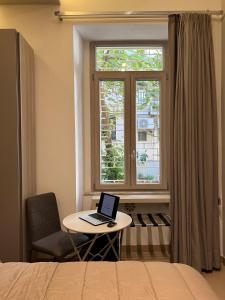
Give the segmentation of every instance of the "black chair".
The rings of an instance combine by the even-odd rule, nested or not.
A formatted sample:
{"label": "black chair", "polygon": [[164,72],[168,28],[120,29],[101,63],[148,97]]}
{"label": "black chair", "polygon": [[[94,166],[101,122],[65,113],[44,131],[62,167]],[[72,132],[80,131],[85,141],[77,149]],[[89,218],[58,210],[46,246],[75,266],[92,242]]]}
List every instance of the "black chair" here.
{"label": "black chair", "polygon": [[[30,241],[30,247],[31,245],[30,254],[30,260],[33,261],[33,251],[37,252],[42,253],[49,255],[53,257],[53,261],[66,261],[68,256],[74,253],[73,249],[72,244],[69,238],[68,233],[61,230],[60,222],[56,198],[54,193],[46,193],[44,194],[36,195],[28,198],[26,201],[27,225]],[[86,235],[77,233],[73,233],[71,236],[76,246],[80,246],[89,241],[89,237]]]}

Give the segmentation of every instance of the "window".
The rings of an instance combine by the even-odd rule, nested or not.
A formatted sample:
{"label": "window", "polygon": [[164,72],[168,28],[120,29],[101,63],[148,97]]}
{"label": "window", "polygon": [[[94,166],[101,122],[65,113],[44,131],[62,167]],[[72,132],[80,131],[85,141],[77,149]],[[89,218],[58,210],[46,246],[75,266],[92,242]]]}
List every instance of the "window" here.
{"label": "window", "polygon": [[138,142],[147,142],[147,132],[145,131],[138,131]]}
{"label": "window", "polygon": [[164,42],[156,43],[151,42],[139,43],[106,43],[96,42],[91,44],[91,69],[92,75],[91,90],[93,143],[92,160],[92,176],[94,189],[108,190],[121,189],[127,190],[138,189],[166,189],[166,164],[165,157],[166,149],[164,139],[165,135],[163,105],[165,101],[165,57],[166,47]]}

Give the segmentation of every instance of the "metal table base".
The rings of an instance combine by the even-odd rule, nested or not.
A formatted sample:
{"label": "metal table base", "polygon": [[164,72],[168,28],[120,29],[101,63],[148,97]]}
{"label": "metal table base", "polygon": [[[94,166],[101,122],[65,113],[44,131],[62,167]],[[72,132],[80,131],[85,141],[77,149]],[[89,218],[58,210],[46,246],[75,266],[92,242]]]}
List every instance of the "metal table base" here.
{"label": "metal table base", "polygon": [[[97,257],[100,257],[100,261],[103,261],[111,249],[112,249],[116,259],[120,261],[120,242],[119,245],[119,251],[117,252],[115,248],[114,244],[116,240],[121,238],[121,230],[115,232],[113,232],[117,234],[112,238],[110,237],[110,233],[104,233],[98,234],[100,233],[94,234],[93,238],[80,246],[76,246],[72,238],[72,236],[69,230],[67,228],[68,235],[74,250],[74,254],[78,257],[79,261],[83,261],[87,260],[88,257],[91,256],[90,261]],[[106,236],[108,241],[106,244],[104,244],[103,248],[98,251],[97,253],[93,254],[91,251],[97,240],[98,239],[103,236]],[[81,251],[84,246],[88,245],[89,244],[85,252],[81,256]]]}

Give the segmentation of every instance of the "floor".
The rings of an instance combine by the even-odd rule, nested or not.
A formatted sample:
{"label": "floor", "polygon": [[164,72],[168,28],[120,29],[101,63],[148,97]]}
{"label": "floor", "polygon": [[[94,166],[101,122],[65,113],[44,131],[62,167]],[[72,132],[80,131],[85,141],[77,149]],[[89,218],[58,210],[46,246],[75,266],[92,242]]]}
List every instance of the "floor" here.
{"label": "floor", "polygon": [[222,271],[215,271],[212,273],[207,274],[203,274],[203,275],[210,285],[217,295],[220,300],[225,300],[225,266],[223,266],[221,270]]}
{"label": "floor", "polygon": [[[165,246],[122,246],[121,251],[121,260],[136,260],[147,261],[151,260],[156,261],[169,261],[170,254],[169,253],[169,248]],[[215,271],[211,273],[204,273],[202,274],[215,292],[219,300],[225,300],[225,266],[222,266],[222,267],[221,271]]]}
{"label": "floor", "polygon": [[147,260],[163,261],[167,262],[170,258],[169,250],[168,246],[161,245],[159,246],[154,246],[150,245],[146,246],[142,246],[136,245],[138,246],[122,246],[121,251],[121,260],[132,260],[149,261]]}

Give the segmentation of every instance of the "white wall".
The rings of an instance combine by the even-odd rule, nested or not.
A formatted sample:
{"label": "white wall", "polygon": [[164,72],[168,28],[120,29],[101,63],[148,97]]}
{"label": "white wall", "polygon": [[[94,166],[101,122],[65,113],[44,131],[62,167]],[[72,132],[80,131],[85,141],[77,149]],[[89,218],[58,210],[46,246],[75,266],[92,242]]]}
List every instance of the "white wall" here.
{"label": "white wall", "polygon": [[54,191],[57,195],[60,214],[62,217],[70,213],[75,209],[75,170],[74,159],[75,155],[74,146],[74,127],[73,66],[73,32],[71,24],[63,23],[59,23],[52,14],[58,7],[48,6],[2,6],[0,8],[0,28],[14,28],[21,33],[34,49],[35,57],[35,91],[36,101],[35,105],[36,115],[36,126],[37,188],[38,192]]}
{"label": "white wall", "polygon": [[83,121],[83,72],[84,68],[83,61],[84,43],[80,35],[77,31],[75,27],[73,33],[74,41],[74,93],[75,93],[74,97],[75,109],[74,113],[75,121],[75,157],[76,165],[74,161],[76,173],[75,180],[76,178],[76,211],[81,211],[82,209],[84,172],[83,173],[85,155],[83,154],[84,150],[83,143],[83,131],[84,133],[83,126],[84,126]]}
{"label": "white wall", "polygon": [[[221,74],[222,70],[221,66],[222,54],[222,43],[221,36],[222,26],[222,22],[215,19],[212,23],[214,48],[215,58],[215,68],[216,78],[217,100],[217,104],[218,126],[218,172],[219,178],[218,176],[219,186],[219,193],[218,197],[222,200],[223,200],[222,189],[222,137],[221,116],[222,118],[221,109]],[[223,253],[222,232],[222,201],[219,207],[219,211],[220,233],[220,242],[221,253]]]}
{"label": "white wall", "polygon": [[[33,47],[35,53],[36,115],[37,191],[39,192],[54,191],[57,195],[61,218],[75,210],[76,179],[75,174],[75,150],[74,87],[73,52],[73,22],[67,22],[59,23],[52,13],[60,8],[53,6],[26,6],[0,5],[0,28],[14,28],[18,30]],[[71,3],[71,0],[61,0],[61,10],[73,11],[77,10],[82,11],[145,10],[165,10],[184,9],[188,10],[209,9],[220,9],[221,5],[221,0],[217,0],[213,1],[209,0],[188,1],[184,0],[152,1],[154,0],[124,1],[118,0],[110,1],[100,0],[96,1],[90,0],[85,1],[77,0]],[[89,119],[85,125],[89,127]],[[219,63],[219,57],[216,52],[218,59],[217,65]]]}
{"label": "white wall", "polygon": [[[225,121],[224,116],[222,119],[221,117],[222,129],[222,161],[221,165],[222,169],[222,186],[223,206],[223,210],[222,214],[223,220],[223,228],[222,232],[223,240],[223,256],[225,259],[225,201],[224,203],[225,195],[225,146]],[[225,83],[224,85],[225,77],[225,54],[224,56],[225,50],[225,19],[223,19],[222,26],[222,51],[223,55],[222,58],[222,86],[221,91],[222,95],[221,100],[221,113],[223,117],[225,114]],[[222,7],[224,11],[225,9],[225,0],[222,0]]]}
{"label": "white wall", "polygon": [[204,10],[209,9],[207,10],[221,9],[221,0],[197,0],[199,1],[193,0],[166,0],[168,1],[162,0],[157,1],[153,0],[123,0],[125,1],[118,0],[110,1],[100,0],[96,1],[90,0],[77,0],[72,2],[71,0],[61,0],[61,9],[65,11],[119,11],[117,10],[124,11],[130,11],[134,10],[138,11],[145,10]]}

